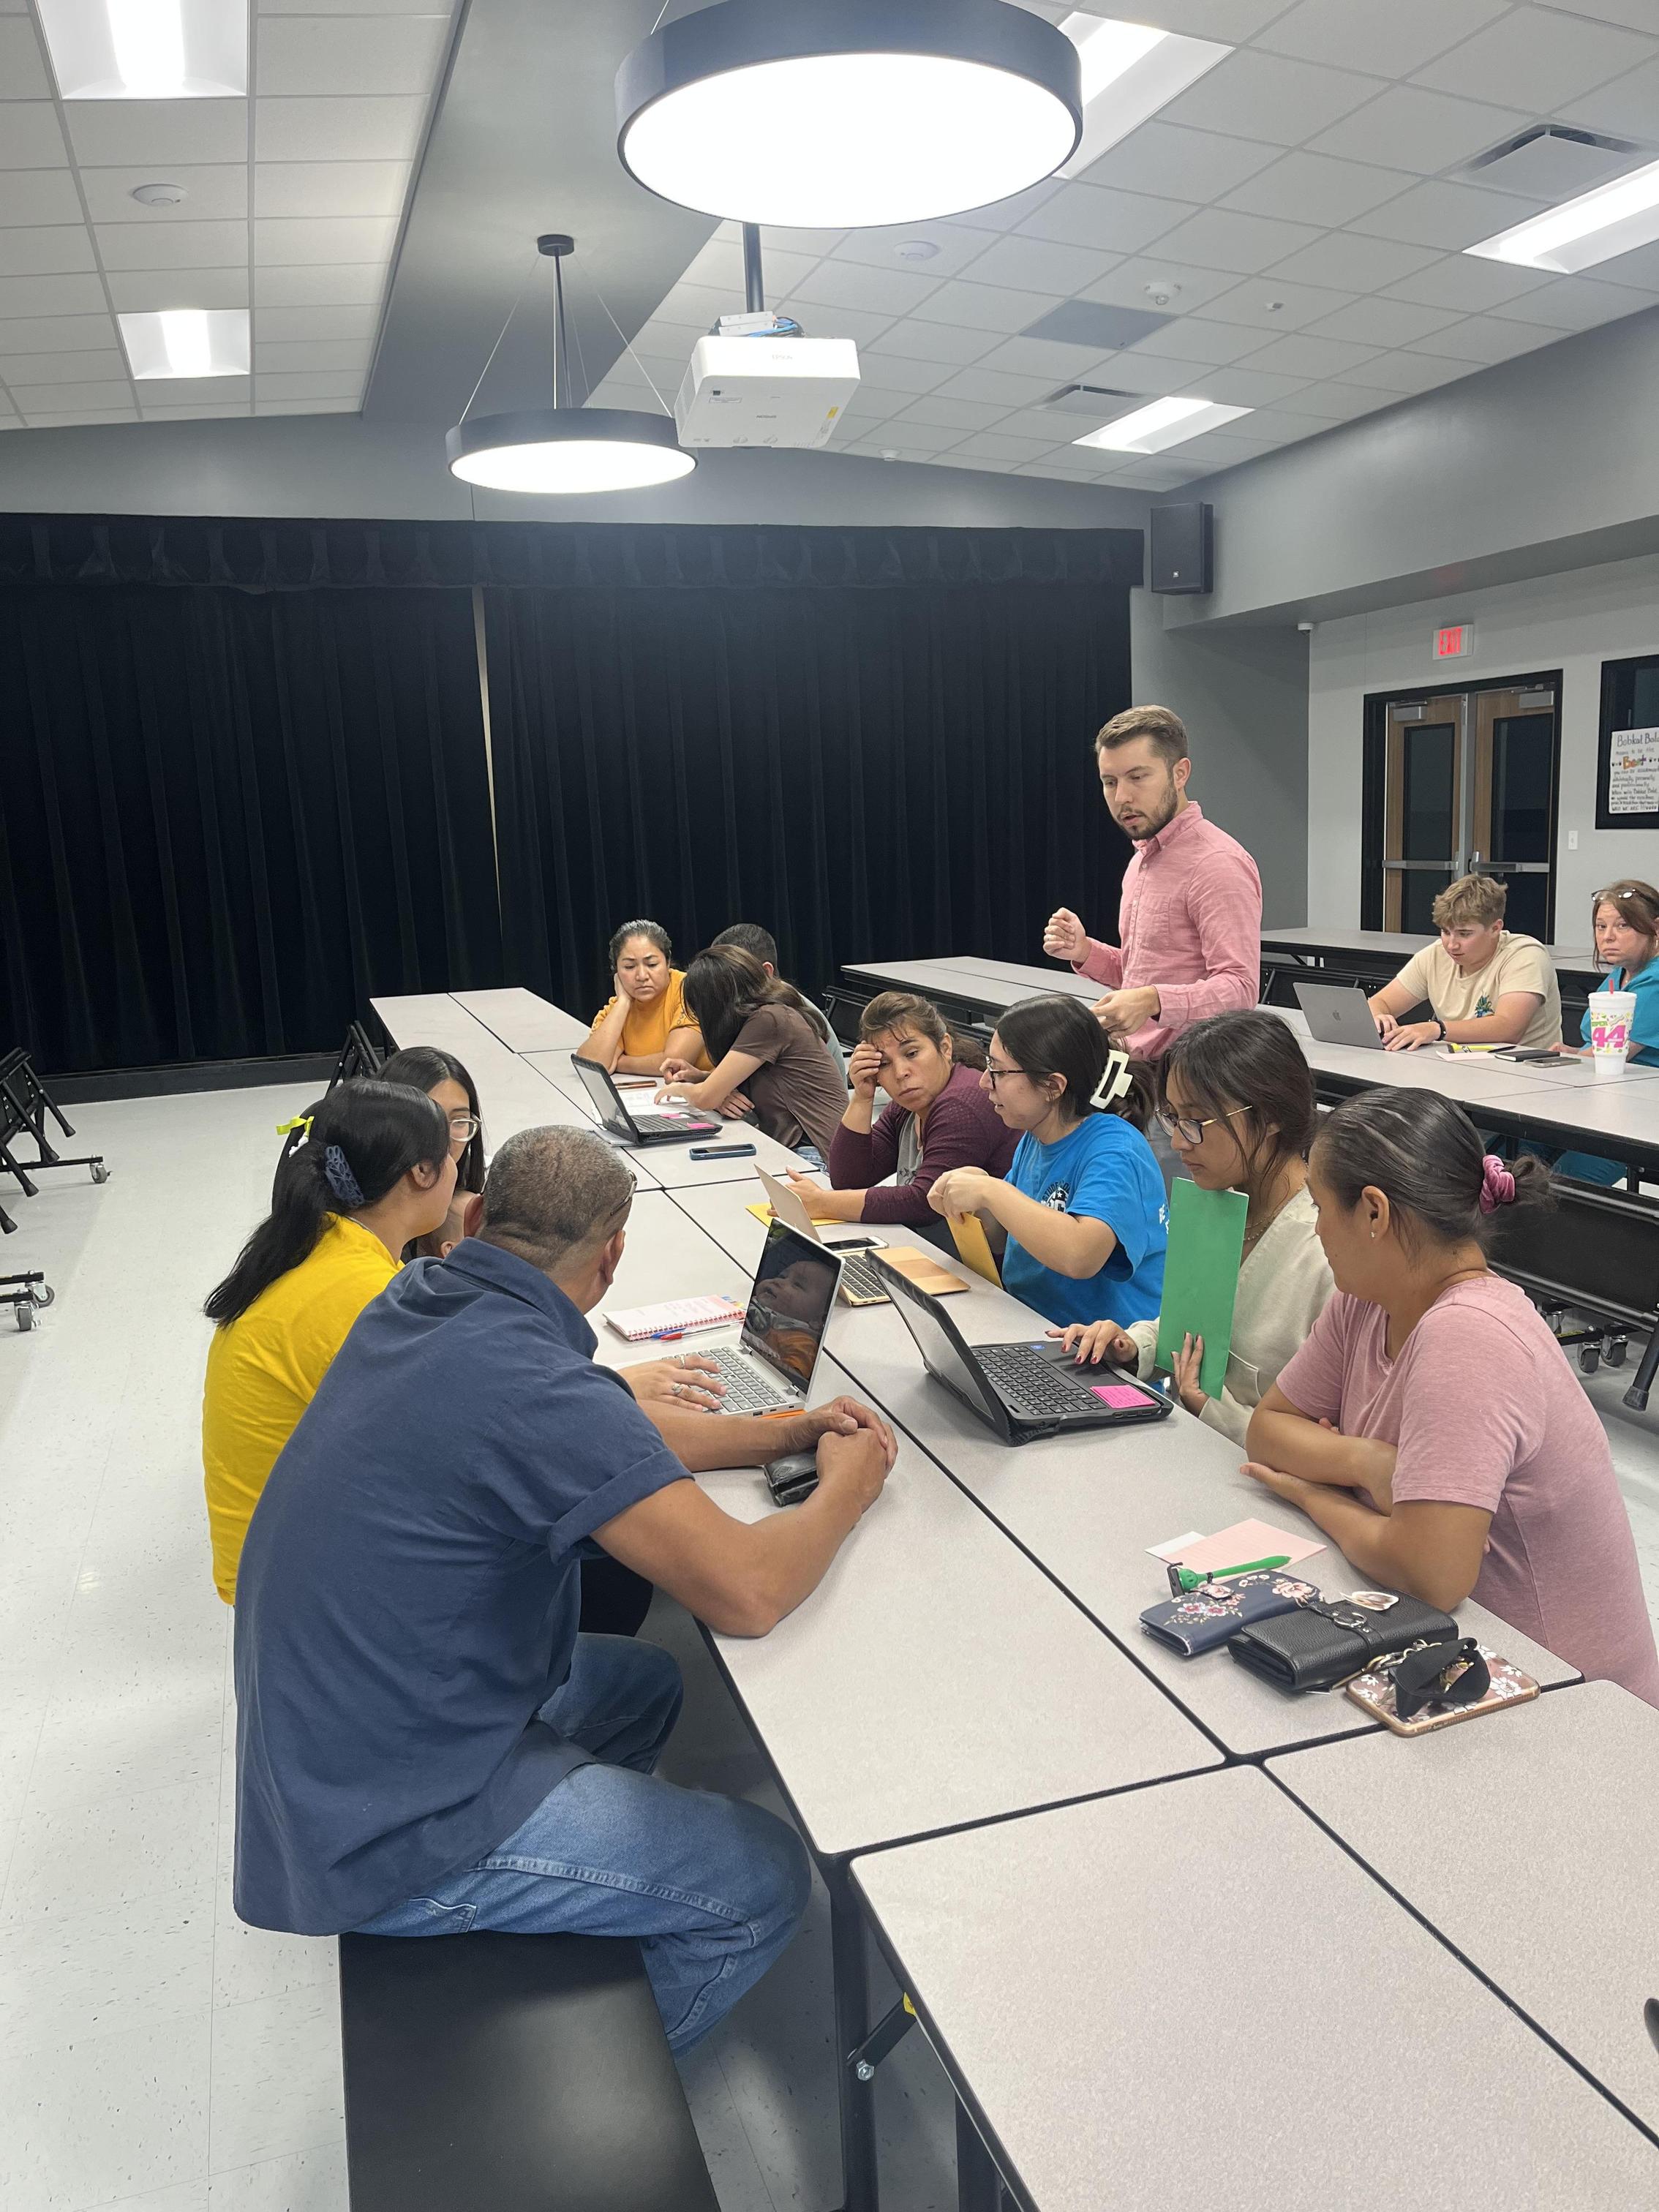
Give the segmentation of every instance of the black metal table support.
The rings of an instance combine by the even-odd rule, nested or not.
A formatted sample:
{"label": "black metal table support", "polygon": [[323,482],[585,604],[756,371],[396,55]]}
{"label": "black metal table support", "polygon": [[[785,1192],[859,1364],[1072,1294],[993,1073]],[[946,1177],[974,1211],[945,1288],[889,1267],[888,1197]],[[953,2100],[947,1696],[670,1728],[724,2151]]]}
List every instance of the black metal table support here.
{"label": "black metal table support", "polygon": [[956,2106],[956,2126],[958,2212],[1002,2212],[1006,2201],[1000,2174],[965,2106],[958,2100]]}
{"label": "black metal table support", "polygon": [[870,2031],[868,1982],[861,1915],[851,1892],[844,1868],[830,1863],[823,1867],[830,1900],[835,2044],[843,2180],[842,2212],[878,2212],[878,2193],[875,2126],[874,2065],[860,2063]]}
{"label": "black metal table support", "polygon": [[33,1328],[36,1311],[44,1310],[53,1302],[54,1293],[40,1271],[0,1276],[0,1304],[10,1304],[18,1330],[26,1332]]}
{"label": "black metal table support", "polygon": [[[34,1072],[24,1048],[15,1047],[0,1057],[0,1168],[14,1176],[27,1197],[39,1194],[31,1176],[48,1169],[88,1167],[94,1184],[107,1181],[109,1171],[101,1155],[64,1157],[56,1151],[48,1134],[48,1118],[55,1121],[64,1133],[73,1138],[75,1130]],[[21,1161],[12,1150],[12,1139],[26,1135],[33,1140],[38,1157]]]}

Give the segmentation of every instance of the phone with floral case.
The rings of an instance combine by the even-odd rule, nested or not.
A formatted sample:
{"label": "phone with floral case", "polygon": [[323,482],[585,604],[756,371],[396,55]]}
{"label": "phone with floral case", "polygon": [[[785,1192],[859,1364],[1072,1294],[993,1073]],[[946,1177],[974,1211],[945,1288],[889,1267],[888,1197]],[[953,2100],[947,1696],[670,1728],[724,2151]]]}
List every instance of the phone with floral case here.
{"label": "phone with floral case", "polygon": [[1395,1685],[1389,1673],[1372,1669],[1354,1678],[1346,1685],[1349,1697],[1395,1735],[1415,1737],[1472,1717],[1534,1699],[1540,1694],[1540,1684],[1483,1644],[1478,1647],[1487,1665],[1491,1685],[1482,1698],[1461,1705],[1429,1705],[1408,1720],[1400,1720],[1395,1706]]}

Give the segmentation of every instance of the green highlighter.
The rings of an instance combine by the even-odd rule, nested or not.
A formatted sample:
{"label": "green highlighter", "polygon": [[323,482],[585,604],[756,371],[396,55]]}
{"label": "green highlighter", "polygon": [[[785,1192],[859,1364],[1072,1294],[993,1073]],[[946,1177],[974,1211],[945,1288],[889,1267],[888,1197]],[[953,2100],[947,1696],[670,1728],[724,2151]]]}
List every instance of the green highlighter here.
{"label": "green highlighter", "polygon": [[1173,1595],[1183,1595],[1206,1584],[1253,1571],[1282,1569],[1290,1564],[1288,1555],[1274,1555],[1207,1572],[1170,1565],[1168,1571]]}

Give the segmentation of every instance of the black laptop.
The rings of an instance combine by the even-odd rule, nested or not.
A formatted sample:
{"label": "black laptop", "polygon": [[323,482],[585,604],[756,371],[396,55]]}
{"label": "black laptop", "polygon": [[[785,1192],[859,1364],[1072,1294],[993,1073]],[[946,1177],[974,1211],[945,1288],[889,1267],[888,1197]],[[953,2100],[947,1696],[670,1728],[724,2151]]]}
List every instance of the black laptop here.
{"label": "black laptop", "polygon": [[600,1063],[573,1054],[572,1064],[592,1102],[602,1125],[622,1142],[641,1146],[691,1142],[720,1133],[721,1122],[685,1115],[632,1112],[609,1071]]}
{"label": "black laptop", "polygon": [[889,1290],[893,1304],[917,1344],[927,1370],[1010,1444],[1075,1431],[1125,1426],[1158,1421],[1173,1410],[1170,1398],[1112,1368],[1080,1369],[1056,1340],[973,1346],[967,1343],[939,1300],[917,1287],[876,1253],[869,1261]]}

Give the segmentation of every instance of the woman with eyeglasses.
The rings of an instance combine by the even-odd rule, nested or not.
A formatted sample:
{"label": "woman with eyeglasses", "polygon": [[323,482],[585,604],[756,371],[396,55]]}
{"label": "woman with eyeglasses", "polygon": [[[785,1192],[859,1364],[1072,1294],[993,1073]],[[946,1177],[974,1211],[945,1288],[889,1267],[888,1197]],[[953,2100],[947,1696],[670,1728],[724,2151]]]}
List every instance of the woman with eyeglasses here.
{"label": "woman with eyeglasses", "polygon": [[472,1077],[457,1056],[434,1047],[417,1045],[393,1053],[379,1071],[380,1080],[406,1085],[422,1091],[438,1104],[448,1120],[457,1175],[449,1216],[432,1231],[414,1241],[401,1255],[405,1261],[422,1256],[442,1258],[465,1233],[462,1217],[466,1196],[483,1191],[486,1162],[479,1098]]}
{"label": "woman with eyeglasses", "polygon": [[[1289,1026],[1272,1012],[1231,1012],[1200,1022],[1176,1038],[1163,1065],[1164,1105],[1158,1115],[1181,1168],[1203,1189],[1243,1191],[1249,1202],[1224,1386],[1212,1397],[1200,1387],[1203,1340],[1187,1337],[1175,1362],[1172,1379],[1187,1409],[1243,1446],[1253,1410],[1304,1342],[1334,1292],[1333,1277],[1316,1235],[1316,1212],[1309,1190],[1306,1158],[1317,1123],[1311,1072]],[[1152,1373],[1158,1326],[1148,1319],[1121,1329],[1109,1322],[1064,1331],[1080,1363],[1134,1366],[1143,1380]]]}
{"label": "woman with eyeglasses", "polygon": [[1006,1180],[975,1166],[947,1170],[930,1188],[929,1204],[941,1216],[985,1216],[992,1238],[1006,1237],[1000,1267],[1005,1287],[1060,1327],[1108,1320],[1122,1326],[1158,1315],[1168,1231],[1163,1174],[1143,1133],[1152,1097],[1146,1072],[1115,1049],[1082,999],[1054,994],[1026,1000],[1005,1011],[994,1034],[981,1081],[1002,1122],[1019,1138]]}

